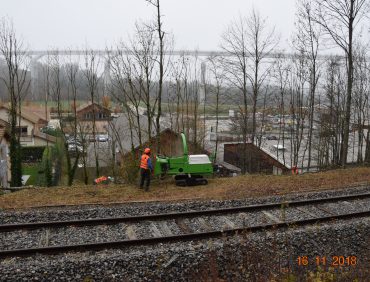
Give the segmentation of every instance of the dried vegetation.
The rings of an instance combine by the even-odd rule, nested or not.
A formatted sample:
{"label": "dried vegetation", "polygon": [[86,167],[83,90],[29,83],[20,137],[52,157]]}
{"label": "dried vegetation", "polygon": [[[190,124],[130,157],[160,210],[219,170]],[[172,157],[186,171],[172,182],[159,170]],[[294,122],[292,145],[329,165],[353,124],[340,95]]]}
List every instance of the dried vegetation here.
{"label": "dried vegetation", "polygon": [[359,168],[341,169],[324,172],[299,175],[298,176],[292,175],[276,176],[268,175],[251,175],[228,178],[210,179],[208,186],[182,187],[184,188],[176,187],[171,179],[163,180],[165,181],[153,180],[150,192],[145,192],[132,185],[115,185],[111,184],[107,185],[75,185],[71,187],[43,188],[28,189],[0,196],[0,208],[21,208],[56,205],[66,205],[108,203],[139,201],[177,201],[189,199],[219,200],[228,199],[239,199],[253,197],[286,194],[296,192],[304,192],[317,190],[336,189],[362,184],[370,182],[370,168],[364,167]]}

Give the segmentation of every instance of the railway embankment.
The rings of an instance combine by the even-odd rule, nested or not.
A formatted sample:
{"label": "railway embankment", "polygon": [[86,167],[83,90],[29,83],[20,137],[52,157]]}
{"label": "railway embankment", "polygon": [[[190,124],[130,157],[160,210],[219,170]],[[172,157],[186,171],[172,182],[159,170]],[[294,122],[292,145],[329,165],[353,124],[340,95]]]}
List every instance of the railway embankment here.
{"label": "railway embankment", "polygon": [[[2,227],[24,223],[81,221],[67,226],[20,228],[1,232],[2,240],[1,250],[51,247],[65,244],[72,245],[96,242],[128,241],[193,233],[210,233],[213,229],[224,234],[220,236],[205,236],[188,240],[163,241],[152,244],[128,244],[100,250],[87,248],[71,252],[55,252],[17,256],[4,256],[1,261],[0,268],[2,275],[0,279],[5,281],[14,280],[114,281],[179,281],[219,279],[234,280],[276,280],[292,277],[302,280],[311,277],[329,277],[344,281],[356,279],[365,281],[369,274],[370,252],[369,248],[370,220],[368,215],[356,216],[355,213],[370,211],[369,197],[370,187],[364,184],[354,187],[306,193],[268,196],[268,197],[218,201],[186,201],[178,203],[149,202],[107,206],[103,205],[43,208],[13,211],[1,211]],[[120,222],[111,223],[81,224],[82,221],[103,218],[122,218]],[[223,209],[223,212],[201,214],[201,211],[213,211]],[[298,223],[311,218],[315,220],[306,224]],[[154,219],[157,214],[168,215],[163,218]],[[348,214],[353,214],[344,218],[333,218]],[[122,219],[132,218],[128,223]],[[238,232],[227,232],[237,228]],[[326,216],[327,220],[317,220]],[[263,226],[266,228],[253,228],[257,226]]]}

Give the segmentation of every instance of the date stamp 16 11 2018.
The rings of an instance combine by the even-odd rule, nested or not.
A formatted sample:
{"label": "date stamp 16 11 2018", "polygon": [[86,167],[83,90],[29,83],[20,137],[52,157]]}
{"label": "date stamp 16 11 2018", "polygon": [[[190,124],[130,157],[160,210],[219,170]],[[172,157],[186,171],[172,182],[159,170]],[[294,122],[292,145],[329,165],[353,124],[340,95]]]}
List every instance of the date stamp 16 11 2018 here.
{"label": "date stamp 16 11 2018", "polygon": [[298,256],[296,261],[298,266],[307,266],[311,265],[322,266],[341,267],[356,266],[358,263],[358,258],[355,256],[338,256],[335,255],[331,256],[317,256],[313,257],[305,256]]}

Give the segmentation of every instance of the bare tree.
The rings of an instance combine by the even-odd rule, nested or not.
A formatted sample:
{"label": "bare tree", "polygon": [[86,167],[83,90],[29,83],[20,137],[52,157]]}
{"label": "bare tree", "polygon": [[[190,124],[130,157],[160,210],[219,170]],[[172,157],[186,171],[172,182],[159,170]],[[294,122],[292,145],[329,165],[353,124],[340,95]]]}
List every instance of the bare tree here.
{"label": "bare tree", "polygon": [[[50,95],[56,105],[56,111],[58,118],[61,131],[63,136],[63,140],[64,152],[66,152],[67,163],[69,158],[68,151],[68,144],[66,138],[66,132],[64,131],[67,126],[65,122],[65,114],[66,110],[64,106],[62,94],[62,69],[58,50],[53,50],[48,52],[47,61],[48,65],[46,67],[47,80],[46,81],[49,85],[46,86],[47,91],[50,91]],[[55,165],[54,184],[57,185],[60,180],[61,176],[62,163],[61,159],[57,159]]]}
{"label": "bare tree", "polygon": [[29,81],[26,80],[28,64],[23,43],[16,35],[13,25],[9,19],[2,18],[0,24],[0,54],[4,57],[6,65],[6,72],[1,77],[5,84],[7,89],[10,105],[9,115],[10,131],[10,152],[11,174],[11,186],[22,187],[22,172],[20,140],[21,132],[18,132],[17,123],[17,116],[20,123],[21,106],[22,100],[29,87]]}
{"label": "bare tree", "polygon": [[110,56],[112,77],[112,88],[111,90],[113,98],[122,105],[126,113],[129,125],[129,129],[132,151],[134,148],[134,135],[133,133],[136,129],[139,142],[139,146],[142,146],[142,131],[140,119],[140,105],[143,101],[143,93],[137,72],[137,63],[135,60],[136,56],[125,55],[122,50],[132,50],[124,44],[122,43],[117,49],[116,53],[112,52]]}
{"label": "bare tree", "polygon": [[204,62],[202,62],[201,67],[201,78],[202,88],[201,90],[203,95],[201,103],[203,104],[203,135],[202,133],[203,140],[202,145],[203,149],[205,148],[205,144],[207,128],[206,123],[207,118],[206,117],[206,108],[208,95],[207,90],[208,92],[207,82],[207,78],[206,63]]}
{"label": "bare tree", "polygon": [[170,118],[171,129],[177,131],[175,132],[180,132],[180,118],[182,94],[182,84],[183,66],[181,58],[171,61],[170,72],[170,87],[167,99],[168,107]]}
{"label": "bare tree", "polygon": [[345,112],[343,140],[341,147],[340,161],[342,166],[345,166],[347,161],[349,137],[351,112],[353,87],[354,62],[353,58],[354,54],[353,48],[355,40],[355,32],[358,28],[359,23],[369,11],[370,5],[368,0],[315,0],[315,16],[314,20],[321,26],[325,32],[339,48],[341,48],[345,55],[346,61],[346,75],[347,79],[346,88]]}
{"label": "bare tree", "polygon": [[[65,158],[66,164],[67,185],[72,186],[81,153],[79,146],[77,146],[77,142],[81,140],[78,132],[79,130],[77,116],[77,97],[78,93],[77,88],[77,75],[79,68],[77,62],[73,61],[72,54],[68,55],[66,65],[62,64],[58,50],[53,50],[48,53],[46,63],[43,68],[45,99],[45,108],[46,108],[50,97],[56,105],[56,112],[59,122],[59,129],[61,134],[64,153],[63,158]],[[61,171],[61,160],[56,160],[57,165]],[[64,98],[63,94],[65,87],[67,94],[67,102]],[[71,141],[75,146],[73,151],[69,146]],[[55,181],[59,181],[59,179],[55,179]]]}
{"label": "bare tree", "polygon": [[84,59],[85,57],[85,67],[84,74],[86,79],[87,87],[89,91],[89,94],[92,106],[92,131],[94,151],[95,163],[95,171],[96,177],[99,177],[100,172],[99,159],[99,155],[97,141],[96,115],[96,110],[95,105],[96,101],[99,101],[98,92],[98,86],[100,78],[98,71],[100,65],[100,61],[97,55],[91,50],[86,49]]}
{"label": "bare tree", "polygon": [[[72,61],[72,55],[70,52],[69,57],[69,63],[65,66],[65,70],[67,78],[68,86],[68,101],[70,102],[72,113],[69,117],[69,123],[72,124],[71,129],[72,127],[71,133],[72,132],[73,139],[76,143],[78,139],[78,130],[77,107],[77,94],[78,90],[77,85],[77,74],[79,69],[78,62],[80,61]],[[72,165],[70,156],[67,150],[67,156],[66,154],[67,160],[67,166],[68,182],[68,186],[72,186],[74,179],[75,174],[79,161],[80,153],[77,146],[75,146],[75,157]],[[86,142],[83,146],[84,147],[86,146]]]}
{"label": "bare tree", "polygon": [[159,72],[158,93],[157,97],[158,101],[158,104],[156,120],[156,130],[157,136],[156,140],[157,152],[160,152],[160,119],[162,112],[161,108],[162,100],[163,83],[164,73],[164,64],[165,66],[164,57],[164,45],[165,33],[162,26],[163,25],[160,7],[160,0],[144,0],[151,4],[156,8],[156,25],[155,27],[158,34],[159,44],[159,62],[158,60],[159,68]]}
{"label": "bare tree", "polygon": [[[189,94],[191,102],[192,114],[192,121],[190,125],[190,126],[192,130],[192,140],[193,144],[197,144],[198,142],[198,125],[199,99],[199,74],[198,59],[198,55],[196,54],[192,63],[189,75],[190,75],[190,79],[191,83],[189,85]],[[187,137],[190,138],[190,136]]]}
{"label": "bare tree", "polygon": [[333,57],[327,62],[326,69],[325,79],[323,87],[324,89],[324,96],[328,102],[328,109],[323,106],[318,107],[319,119],[319,135],[318,158],[318,167],[325,167],[340,164],[341,151],[341,142],[343,139],[345,119],[345,102],[346,98],[345,91],[345,73],[338,57]]}
{"label": "bare tree", "polygon": [[170,95],[168,98],[168,102],[173,109],[171,112],[171,122],[175,131],[178,132],[186,132],[186,135],[189,136],[190,122],[190,112],[191,102],[189,80],[191,80],[190,75],[191,69],[190,65],[191,58],[187,54],[183,53],[177,60],[171,61],[171,74],[170,79],[175,80],[171,84],[171,88]]}
{"label": "bare tree", "polygon": [[159,102],[158,95],[152,96],[154,89],[155,63],[157,59],[157,51],[156,53],[157,44],[153,29],[150,24],[140,23],[142,24],[137,23],[136,26],[135,38],[131,41],[129,50],[132,50],[134,61],[133,61],[135,80],[137,80],[140,86],[138,95],[145,105],[147,118],[147,128],[148,140],[150,140],[152,135],[153,117],[154,117],[156,104]]}
{"label": "bare tree", "polygon": [[215,114],[216,118],[215,133],[216,137],[215,146],[215,150],[214,155],[215,159],[217,158],[219,137],[218,139],[219,124],[220,100],[222,94],[222,89],[224,82],[225,76],[223,72],[223,68],[221,67],[221,63],[222,63],[219,57],[215,56],[212,56],[208,58],[208,59],[210,66],[211,79],[214,83],[214,87],[211,88],[211,93],[214,92],[215,98]]}
{"label": "bare tree", "polygon": [[249,70],[247,75],[252,87],[252,122],[251,139],[253,143],[254,141],[256,133],[256,119],[257,103],[260,93],[261,85],[267,77],[273,65],[271,62],[267,65],[263,65],[266,59],[276,47],[279,41],[274,28],[268,29],[266,18],[262,18],[258,11],[257,12],[254,8],[247,19],[245,19],[246,31],[247,52],[251,60],[250,61]]}
{"label": "bare tree", "polygon": [[[365,139],[365,124],[368,119],[368,114],[369,96],[368,98],[369,90],[369,74],[368,72],[369,68],[366,56],[366,49],[362,46],[357,46],[354,58],[354,86],[353,90],[354,102],[354,124],[353,133],[357,132],[357,138],[354,138],[354,142],[353,151],[356,145],[357,147],[357,156],[356,160],[360,165],[364,160],[363,149],[368,150],[367,145],[365,148],[366,140],[369,136],[369,133]],[[355,155],[353,153],[353,158]]]}
{"label": "bare tree", "polygon": [[[281,141],[283,147],[285,147],[285,136],[286,124],[285,117],[287,94],[289,93],[290,83],[291,64],[289,62],[286,57],[282,55],[278,57],[274,66],[274,76],[278,85],[278,90],[276,93],[276,101],[278,105],[279,119],[279,126],[278,145]],[[283,160],[284,166],[286,162],[285,158],[284,149],[282,154]],[[279,158],[279,150],[277,147],[277,158]]]}
{"label": "bare tree", "polygon": [[248,130],[247,126],[248,122],[248,92],[247,85],[249,77],[248,70],[248,58],[249,54],[248,50],[249,42],[247,41],[248,35],[247,26],[245,18],[239,17],[239,19],[231,23],[222,35],[222,40],[221,47],[228,55],[224,60],[223,64],[225,69],[226,76],[231,86],[236,88],[239,90],[242,97],[242,103],[239,107],[239,113],[241,116],[241,130],[243,145],[243,149],[241,158],[242,160],[242,168],[241,166],[242,173],[246,173],[247,170],[246,165],[247,140]]}
{"label": "bare tree", "polygon": [[[44,78],[42,87],[45,95],[44,108],[45,106],[45,117],[47,121],[48,119],[48,103],[51,95],[50,90],[50,65],[49,60],[48,60],[47,64],[43,65],[42,64],[42,68],[43,78]],[[48,162],[50,161],[50,158],[49,141],[47,137],[46,141],[47,153],[46,157],[45,172],[45,182],[46,186],[51,186],[52,182],[52,176],[51,169],[52,163]],[[51,57],[47,56],[48,59]]]}
{"label": "bare tree", "polygon": [[[306,66],[307,62],[306,58],[303,53],[297,54],[292,58],[292,68],[290,74],[290,112],[290,122],[289,127],[291,134],[290,138],[291,140],[290,144],[291,146],[291,167],[297,167],[300,155],[300,149],[302,145],[304,126],[304,121],[306,116],[305,103],[305,93],[304,89],[307,82],[307,71]],[[303,163],[303,157],[302,160]]]}
{"label": "bare tree", "polygon": [[183,131],[184,133],[186,128],[186,136],[190,137],[189,136],[190,130],[190,103],[191,99],[189,93],[189,75],[190,73],[189,58],[187,58],[183,57],[184,73],[184,78],[183,76],[184,84],[183,103],[185,103],[185,114],[186,123],[184,120],[184,111],[183,109],[182,116]]}
{"label": "bare tree", "polygon": [[297,29],[293,44],[297,51],[305,57],[309,75],[309,86],[308,109],[309,112],[308,117],[308,140],[306,148],[308,151],[308,160],[307,167],[309,171],[311,166],[312,144],[314,117],[314,108],[317,88],[320,75],[318,59],[318,55],[322,30],[320,25],[319,25],[313,20],[314,14],[312,0],[300,0],[297,2],[298,8],[296,23]]}
{"label": "bare tree", "polygon": [[83,174],[84,184],[88,186],[89,178],[89,174],[87,169],[88,161],[87,156],[88,158],[88,153],[89,137],[90,137],[88,132],[92,129],[91,128],[87,128],[88,126],[89,125],[83,122],[78,122],[77,124],[77,128],[78,138],[81,142],[82,146],[82,150],[80,155],[81,157],[83,170]]}

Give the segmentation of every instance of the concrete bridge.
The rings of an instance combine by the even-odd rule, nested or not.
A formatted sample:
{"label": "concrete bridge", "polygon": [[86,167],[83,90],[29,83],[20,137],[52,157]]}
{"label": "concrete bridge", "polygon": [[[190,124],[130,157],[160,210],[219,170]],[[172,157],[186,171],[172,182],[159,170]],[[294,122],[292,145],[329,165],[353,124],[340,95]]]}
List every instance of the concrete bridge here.
{"label": "concrete bridge", "polygon": [[[93,54],[103,60],[103,76],[106,83],[110,81],[110,59],[112,56],[116,56],[120,53],[124,55],[134,55],[133,51],[129,50],[107,50],[95,49],[97,50],[89,49],[85,50],[73,49],[57,49],[53,50],[32,50],[24,52],[23,54],[30,58],[31,87],[33,93],[36,89],[35,81],[39,78],[38,69],[38,64],[40,60],[46,56],[58,56],[62,57],[71,56],[86,56]],[[231,57],[235,55],[225,51],[217,50],[174,50],[170,51],[166,51],[165,56],[184,56],[197,57],[206,59],[208,57],[215,56]],[[273,61],[275,59],[283,57],[291,57],[295,54],[281,51],[276,51],[264,56],[267,60]],[[326,60],[333,55],[321,55],[317,57],[320,60]],[[205,72],[206,65],[202,62],[202,73]],[[339,61],[345,58],[343,57],[338,57]]]}

